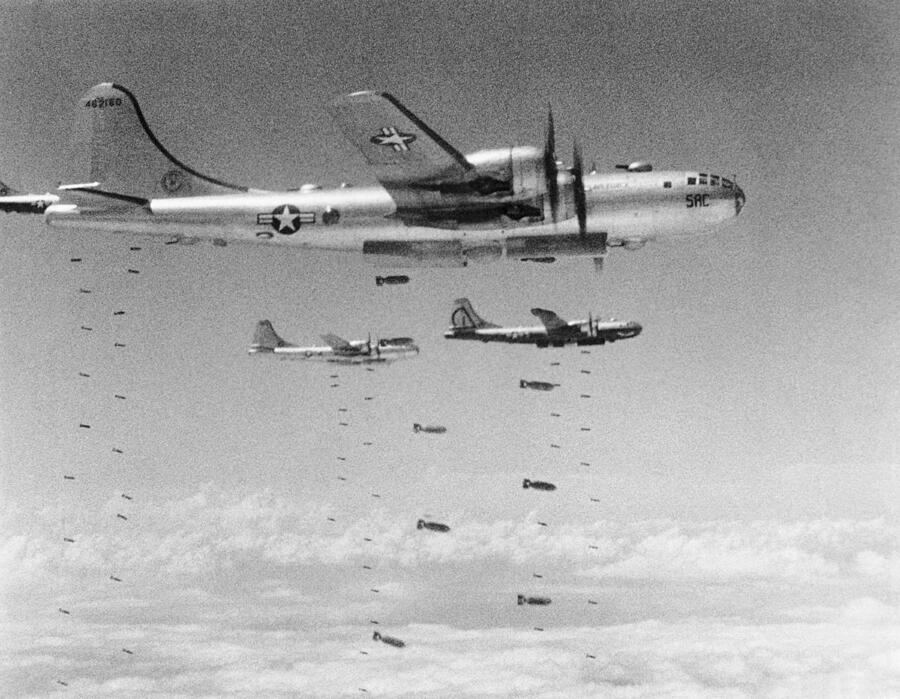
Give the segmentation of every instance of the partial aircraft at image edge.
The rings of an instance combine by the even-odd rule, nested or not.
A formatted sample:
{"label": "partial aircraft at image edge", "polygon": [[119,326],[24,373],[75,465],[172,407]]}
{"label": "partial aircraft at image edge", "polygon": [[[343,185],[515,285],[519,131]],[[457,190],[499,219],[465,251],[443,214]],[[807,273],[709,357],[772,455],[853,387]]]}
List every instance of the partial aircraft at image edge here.
{"label": "partial aircraft at image edge", "polygon": [[[452,325],[443,336],[448,339],[477,340],[484,342],[498,342],[518,344],[533,344],[540,348],[561,347],[572,342],[577,345],[602,345],[606,343],[635,337],[641,333],[643,326],[633,321],[604,320],[596,319],[591,315],[588,319],[565,321],[552,311],[539,308],[532,308],[530,312],[541,320],[541,326],[514,326],[502,327],[484,320],[476,313],[467,297],[455,300],[451,318]],[[520,387],[535,387],[526,381],[520,381]]]}
{"label": "partial aircraft at image edge", "polygon": [[23,193],[12,188],[0,181],[0,211],[10,213],[43,214],[49,206],[59,201],[59,196],[51,193],[39,194],[33,194]]}
{"label": "partial aircraft at image edge", "polygon": [[103,82],[87,91],[77,103],[73,166],[83,174],[77,182],[59,185],[59,201],[46,207],[45,221],[52,226],[165,236],[175,243],[206,239],[218,244],[255,242],[360,253],[376,265],[394,267],[465,266],[471,262],[506,260],[550,262],[561,256],[591,257],[599,266],[609,247],[636,248],[651,240],[693,235],[740,214],[745,195],[733,180],[699,171],[654,171],[648,163],[634,162],[609,173],[585,172],[577,144],[568,169],[557,158],[552,113],[543,149],[527,146],[489,149],[463,155],[389,93],[359,92],[339,98],[330,106],[335,121],[373,171],[381,186],[323,188],[314,184],[287,191],[253,189],[202,174],[174,157],[153,134],[133,94],[121,85]]}
{"label": "partial aircraft at image edge", "polygon": [[419,353],[419,349],[412,339],[404,337],[396,338],[380,339],[373,343],[371,339],[348,341],[336,335],[328,334],[320,336],[328,345],[302,347],[285,341],[276,333],[270,321],[261,319],[257,324],[252,342],[248,354],[274,356],[284,359],[320,360],[331,363],[348,364],[364,364],[387,363],[415,356]]}

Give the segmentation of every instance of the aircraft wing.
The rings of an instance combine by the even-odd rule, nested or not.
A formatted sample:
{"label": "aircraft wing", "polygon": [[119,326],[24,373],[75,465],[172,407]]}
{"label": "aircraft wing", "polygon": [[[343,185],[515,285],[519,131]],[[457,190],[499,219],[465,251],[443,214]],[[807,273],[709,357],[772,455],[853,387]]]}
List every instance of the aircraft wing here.
{"label": "aircraft wing", "polygon": [[322,340],[332,348],[336,354],[351,355],[362,353],[362,348],[353,345],[348,341],[334,334],[325,334],[321,336]]}
{"label": "aircraft wing", "polygon": [[509,187],[506,182],[487,181],[464,156],[389,93],[357,92],[342,97],[331,104],[331,112],[346,136],[358,149],[379,180],[395,201],[402,218],[405,211],[416,210],[420,219],[422,211],[440,205],[441,193],[463,193],[476,194]]}
{"label": "aircraft wing", "polygon": [[532,314],[539,318],[546,328],[549,333],[557,332],[564,329],[568,328],[568,323],[557,315],[554,311],[538,308],[531,309]]}
{"label": "aircraft wing", "polygon": [[347,137],[360,151],[364,158],[374,169],[379,180],[394,183],[406,183],[424,180],[449,179],[459,181],[473,166],[454,148],[389,93],[357,92],[338,99],[332,105],[332,112]]}

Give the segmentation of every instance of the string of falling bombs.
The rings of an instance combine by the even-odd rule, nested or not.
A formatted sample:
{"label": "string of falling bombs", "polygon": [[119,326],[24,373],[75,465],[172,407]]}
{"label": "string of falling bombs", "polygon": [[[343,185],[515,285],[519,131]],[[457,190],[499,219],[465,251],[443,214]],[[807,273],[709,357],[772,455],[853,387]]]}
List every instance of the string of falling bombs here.
{"label": "string of falling bombs", "polygon": [[[338,455],[335,457],[338,465],[336,479],[342,486],[360,490],[359,478],[350,474],[354,464],[348,454],[355,452],[354,447],[359,445],[368,450],[376,444],[371,435],[358,435],[358,426],[370,424],[364,417],[375,396],[365,387],[362,400],[357,399],[352,410],[346,398],[342,397],[336,411]],[[376,542],[372,532],[365,532],[361,543],[366,555],[360,565],[363,572],[364,586],[362,593],[364,597],[381,594],[380,588],[375,586],[375,572],[378,568],[376,556],[371,552]],[[402,647],[406,644],[393,636],[382,633],[376,628],[371,639],[397,647]],[[339,373],[332,373],[328,375],[329,389],[341,389]],[[373,502],[380,501],[383,493],[366,487],[365,497]],[[330,515],[325,518],[329,523],[338,524],[338,517]],[[370,625],[378,626],[382,623],[379,619],[373,618],[368,620]],[[358,649],[359,655],[369,655],[369,650]],[[357,386],[362,382],[357,380],[353,384]],[[364,688],[359,690],[365,692]]]}
{"label": "string of falling bombs", "polygon": [[[544,571],[533,570],[527,581],[519,588],[529,592],[518,591],[516,595],[516,604],[520,607],[545,607],[551,604],[552,599],[548,596],[531,592],[536,586],[540,587],[546,584]],[[549,495],[557,489],[555,483],[545,479],[542,473],[539,478],[534,474],[522,478],[522,491],[531,491],[541,496]],[[519,385],[520,389],[546,394],[547,398],[560,386],[559,382],[542,380],[519,378]],[[552,437],[548,447],[552,450],[561,450],[558,437]],[[544,527],[550,527],[549,523],[542,518],[536,521],[537,526]],[[541,633],[545,628],[542,621],[540,625],[535,625],[531,628]],[[522,463],[534,462],[534,459],[521,459]],[[539,404],[547,405],[543,400],[538,400]]]}
{"label": "string of falling bombs", "polygon": [[[562,386],[558,381],[519,378],[519,388],[549,394]],[[556,484],[552,481],[525,477],[522,482],[522,490],[531,490],[547,494],[556,492]],[[551,597],[545,595],[519,592],[517,596],[517,604],[521,606],[546,607],[552,603]],[[549,410],[549,415],[554,424],[563,427],[572,425],[572,420],[563,418],[562,412],[558,408]],[[552,451],[564,451],[564,440],[558,436],[559,430],[554,430],[546,446]],[[534,586],[537,581],[546,582],[544,572],[533,571],[526,585]],[[591,426],[582,420],[576,423],[578,432],[583,435],[591,432]],[[579,378],[586,378],[592,374],[592,368],[579,368]],[[578,463],[580,467],[590,467],[591,459],[582,455]],[[549,363],[551,373],[562,366],[562,362],[555,360]],[[591,392],[579,392],[579,400],[588,400],[592,398]],[[536,525],[549,528],[549,523],[538,519]],[[534,626],[535,631],[544,631],[544,626]],[[580,350],[580,354],[590,355],[590,350]],[[596,604],[595,600],[588,600],[588,604]]]}
{"label": "string of falling bombs", "polygon": [[[594,462],[594,455],[582,455],[578,465],[581,467],[591,467]],[[583,419],[579,423],[578,432],[584,436],[592,431],[588,421]],[[579,369],[579,378],[587,379],[595,372],[590,368],[583,367]],[[579,392],[579,400],[589,400],[593,397],[591,393]],[[586,603],[590,606],[595,606],[599,604],[594,598],[587,598]],[[554,361],[550,363],[550,367],[560,367],[562,362]],[[593,544],[588,544],[588,549],[592,551],[597,550],[599,547]],[[596,655],[589,653],[585,653],[586,659],[596,659]],[[590,350],[581,349],[579,355],[590,355]],[[599,503],[600,499],[595,497],[589,496],[589,500],[594,503]],[[560,412],[552,412],[550,416],[561,417]]]}
{"label": "string of falling bombs", "polygon": [[[360,406],[355,404],[356,410],[352,410],[346,397],[341,396],[336,410],[337,436],[335,442],[338,452],[335,457],[337,465],[335,477],[340,486],[339,499],[343,502],[347,502],[346,490],[359,488],[358,478],[349,471],[354,465],[348,456],[352,451],[352,446],[355,441],[353,434],[353,428]],[[370,594],[377,594],[381,591],[374,587],[370,573],[375,569],[374,558],[369,552],[361,566],[367,592],[363,592],[364,597]],[[330,389],[340,389],[340,374],[331,372],[328,376],[328,385]],[[368,531],[363,537],[363,549],[370,551],[374,539]],[[334,513],[325,518],[330,524],[338,524],[338,519]],[[368,650],[358,649],[360,655],[368,655]],[[374,497],[380,498],[380,493],[369,493]],[[345,518],[350,515],[345,511],[341,516]],[[379,624],[378,620],[372,619],[371,624]],[[369,395],[365,399],[371,401],[373,396]],[[366,692],[365,688],[360,688],[360,692]],[[372,440],[364,440],[370,444]]]}
{"label": "string of falling bombs", "polygon": [[[415,520],[415,529],[423,535],[445,534],[450,531],[450,526],[442,522],[432,520],[430,514],[424,513]],[[375,627],[372,632],[371,640],[396,648],[405,648],[405,641],[384,631],[382,619],[369,619],[369,623]],[[447,427],[440,425],[413,423],[413,433],[425,435],[441,435],[447,433]],[[366,590],[371,594],[380,594],[380,589],[373,586],[371,580],[377,567],[375,559],[371,558],[361,565],[369,576]],[[355,425],[346,406],[339,406],[338,428],[350,429],[349,434],[353,435],[352,429]],[[364,433],[356,436],[350,441],[360,442],[364,453],[375,444],[373,439],[366,439]],[[372,403],[365,402],[374,400],[375,396],[366,394],[356,414],[358,416],[367,409],[371,410]],[[363,546],[368,546],[375,543],[369,535],[363,538]],[[381,499],[381,494],[377,492],[369,492],[372,498]],[[360,654],[368,655],[370,651],[360,650]],[[410,516],[410,526],[413,526],[413,518]],[[365,419],[359,424],[369,424]],[[338,459],[347,459],[344,455]],[[335,379],[336,375],[329,377]]]}
{"label": "string of falling bombs", "polygon": [[[126,484],[120,483],[120,494],[121,502],[115,515],[115,525],[120,525],[129,521],[131,506],[133,498]],[[94,333],[99,313],[96,311],[88,316],[93,319],[83,322],[79,325],[79,333]],[[118,323],[112,324],[115,339],[112,344],[113,350],[120,350],[126,347],[119,334],[121,330]],[[120,584],[125,581],[120,570],[109,570],[104,573],[109,583]],[[80,284],[76,293],[81,298],[93,299],[93,284]],[[63,475],[63,483],[67,486],[76,486],[79,475],[68,470]],[[118,442],[108,447],[117,457],[125,457],[126,451],[122,443]],[[106,311],[116,320],[123,319],[128,315],[121,307]],[[112,394],[110,400],[120,403],[128,399],[123,389]],[[78,423],[78,430],[85,431],[93,429],[92,420],[87,418]],[[76,538],[70,533],[64,533],[63,542],[67,545],[77,545]],[[91,372],[80,370],[77,378],[89,381],[93,379]],[[123,647],[119,650],[123,655],[132,656],[134,652],[133,648]],[[127,267],[125,271],[128,275],[138,275],[141,271],[133,267]],[[78,265],[83,262],[83,257],[70,257],[70,264]],[[67,616],[72,616],[72,610],[60,606],[58,611]],[[66,687],[70,684],[62,679],[57,679],[56,684]],[[128,252],[136,252],[142,249],[138,246],[131,246]]]}

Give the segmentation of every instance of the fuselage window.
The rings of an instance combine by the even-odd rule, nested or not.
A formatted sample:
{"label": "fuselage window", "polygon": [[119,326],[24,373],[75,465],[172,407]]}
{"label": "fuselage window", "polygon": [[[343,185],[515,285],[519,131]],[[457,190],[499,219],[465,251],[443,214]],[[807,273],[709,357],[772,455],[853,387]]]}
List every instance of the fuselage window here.
{"label": "fuselage window", "polygon": [[710,183],[711,185],[718,186],[719,182],[719,176],[713,175],[712,175],[710,179]]}
{"label": "fuselage window", "polygon": [[664,181],[663,185],[665,189],[666,188],[671,188],[672,186],[672,185],[671,181]]}
{"label": "fuselage window", "polygon": [[707,179],[705,174],[700,174],[699,179],[699,185],[703,185],[707,184]]}
{"label": "fuselage window", "polygon": [[695,185],[696,183],[696,177],[688,177],[687,180],[687,184],[690,185]]}

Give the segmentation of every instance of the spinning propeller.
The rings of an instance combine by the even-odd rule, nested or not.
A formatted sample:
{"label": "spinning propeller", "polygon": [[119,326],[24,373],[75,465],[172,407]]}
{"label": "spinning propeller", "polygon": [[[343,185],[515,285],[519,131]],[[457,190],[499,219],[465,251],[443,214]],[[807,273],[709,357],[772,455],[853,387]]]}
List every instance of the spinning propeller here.
{"label": "spinning propeller", "polygon": [[[559,170],[559,165],[555,151],[555,130],[552,109],[548,107],[548,120],[547,135],[544,147],[543,156],[545,183],[553,222],[557,223],[559,219],[559,211],[560,195],[558,178]],[[583,163],[580,149],[576,139],[573,145],[573,164],[568,170],[571,176],[572,195],[578,227],[579,236],[584,239],[587,234],[587,211]],[[593,257],[595,272],[599,275],[603,268],[603,257]]]}
{"label": "spinning propeller", "polygon": [[555,150],[555,133],[552,109],[548,106],[548,127],[543,156],[544,172],[547,192],[550,204],[552,219],[555,224],[558,219],[559,192],[558,177],[558,168]]}
{"label": "spinning propeller", "polygon": [[[555,150],[555,130],[552,109],[548,108],[548,121],[547,134],[543,154],[544,171],[546,188],[550,205],[552,219],[555,224],[559,219],[560,192],[558,179],[559,165]],[[586,223],[587,215],[583,173],[583,163],[580,149],[576,141],[573,148],[573,165],[568,170],[572,178],[571,183],[576,217],[578,222],[579,236],[586,236]]]}

